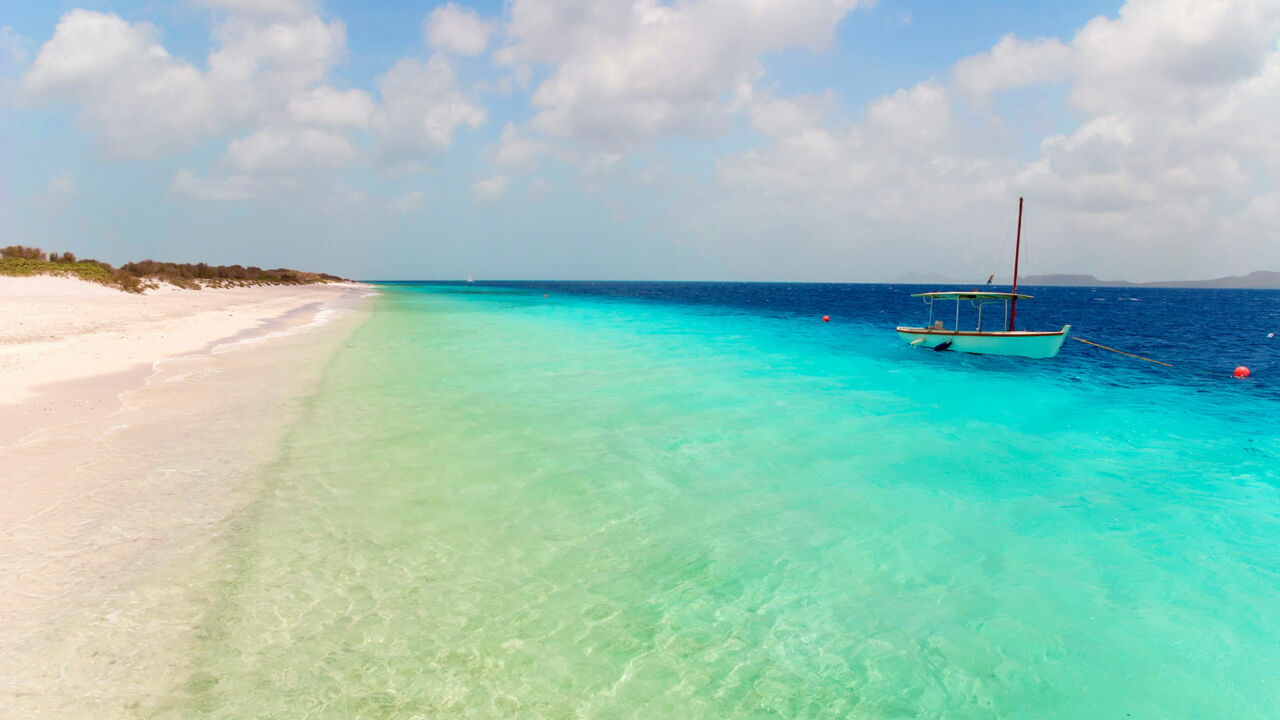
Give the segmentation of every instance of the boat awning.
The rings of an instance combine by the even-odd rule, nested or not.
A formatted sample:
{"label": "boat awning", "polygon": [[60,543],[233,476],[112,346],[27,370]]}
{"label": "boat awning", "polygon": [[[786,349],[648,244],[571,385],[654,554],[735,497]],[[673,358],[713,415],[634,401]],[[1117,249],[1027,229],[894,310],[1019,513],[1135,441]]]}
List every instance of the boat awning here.
{"label": "boat awning", "polygon": [[963,300],[994,301],[1014,299],[1032,299],[1033,296],[1021,294],[979,291],[939,291],[913,294],[912,297],[921,297],[933,299],[954,300]]}

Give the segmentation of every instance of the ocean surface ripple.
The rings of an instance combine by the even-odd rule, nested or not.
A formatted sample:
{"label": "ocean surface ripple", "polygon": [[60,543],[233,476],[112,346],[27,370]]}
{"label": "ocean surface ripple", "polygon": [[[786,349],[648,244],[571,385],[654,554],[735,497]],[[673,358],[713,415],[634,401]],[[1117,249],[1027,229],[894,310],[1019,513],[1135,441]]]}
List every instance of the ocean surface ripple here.
{"label": "ocean surface ripple", "polygon": [[[1174,364],[1170,370],[1070,342],[1047,362],[929,352],[905,346],[891,330],[898,323],[923,324],[925,309],[910,286],[630,283],[389,284],[370,318],[336,357],[270,473],[268,489],[242,518],[215,580],[194,674],[167,708],[174,717],[831,718],[1280,718],[1280,437],[1279,346],[1280,292],[1027,288],[1037,298],[1018,307],[1020,328],[1072,327],[1082,337]],[[1241,363],[1255,372],[1247,382],[1229,377]]]}

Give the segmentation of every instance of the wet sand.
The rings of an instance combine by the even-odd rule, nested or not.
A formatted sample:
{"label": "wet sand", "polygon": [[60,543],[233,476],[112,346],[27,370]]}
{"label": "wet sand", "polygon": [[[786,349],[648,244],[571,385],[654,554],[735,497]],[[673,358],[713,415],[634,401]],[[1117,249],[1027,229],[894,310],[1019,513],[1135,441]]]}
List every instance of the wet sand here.
{"label": "wet sand", "polygon": [[330,358],[362,320],[374,291],[359,284],[170,292],[142,297],[59,278],[0,278],[0,304],[7,321],[0,326],[0,576],[7,578],[0,599],[0,705],[7,717],[105,717],[162,716],[168,697],[196,671],[187,652],[210,608],[204,600],[220,554],[241,516],[267,486],[270,465]]}

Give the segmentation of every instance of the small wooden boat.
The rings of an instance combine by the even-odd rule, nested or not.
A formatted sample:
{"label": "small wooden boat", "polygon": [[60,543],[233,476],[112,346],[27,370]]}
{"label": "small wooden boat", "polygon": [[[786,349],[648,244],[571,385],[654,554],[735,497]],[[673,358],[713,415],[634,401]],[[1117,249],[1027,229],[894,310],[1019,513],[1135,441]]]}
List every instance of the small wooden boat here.
{"label": "small wooden boat", "polygon": [[[943,291],[920,293],[912,296],[924,298],[929,307],[929,321],[925,327],[900,326],[896,328],[900,337],[911,345],[931,348],[937,350],[953,350],[978,354],[1008,355],[1040,359],[1056,356],[1070,329],[1069,324],[1056,331],[1022,331],[1014,330],[1017,299],[1032,299],[1032,296],[1017,293],[1018,258],[1020,254],[1020,236],[1023,202],[1020,197],[1017,241],[1012,291],[1008,293],[980,291]],[[998,302],[1004,303],[1003,331],[983,329],[983,306]],[[955,304],[954,326],[948,330],[942,320],[934,320],[934,303],[939,300],[953,300]],[[961,301],[967,301],[977,307],[977,326],[975,330],[959,330]]]}
{"label": "small wooden boat", "polygon": [[[914,294],[913,297],[923,297],[929,306],[929,324],[925,327],[896,327],[899,336],[911,345],[981,354],[1011,355],[1032,358],[1047,358],[1056,356],[1070,329],[1070,324],[1057,331],[988,330],[983,328],[982,309],[985,304],[1004,302],[1006,322],[1000,326],[1012,327],[1010,305],[1018,299],[1033,299],[1027,294],[975,291],[943,291]],[[955,325],[950,329],[945,328],[942,320],[934,320],[934,302],[940,300],[954,300],[956,304]],[[977,328],[973,330],[958,330],[961,301],[968,301],[977,306]]]}

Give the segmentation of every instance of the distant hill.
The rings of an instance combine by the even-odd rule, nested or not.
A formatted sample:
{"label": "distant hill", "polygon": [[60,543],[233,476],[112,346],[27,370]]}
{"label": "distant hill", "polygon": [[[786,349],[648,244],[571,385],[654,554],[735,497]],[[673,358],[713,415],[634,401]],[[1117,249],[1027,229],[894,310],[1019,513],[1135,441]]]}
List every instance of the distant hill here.
{"label": "distant hill", "polygon": [[1022,284],[1032,286],[1065,286],[1088,287],[1131,286],[1136,284],[1128,281],[1101,280],[1092,275],[1084,274],[1047,274],[1045,275],[1030,275],[1021,279]]}
{"label": "distant hill", "polygon": [[1255,271],[1242,276],[1229,276],[1206,280],[1172,281],[1164,281],[1137,283],[1123,280],[1100,280],[1092,275],[1082,274],[1056,274],[1027,276],[1021,283],[1030,286],[1135,287],[1178,288],[1260,289],[1280,289],[1280,272],[1268,271]]}
{"label": "distant hill", "polygon": [[[1139,282],[1120,280],[1102,280],[1090,274],[1049,274],[1024,276],[1020,278],[1020,286],[1122,287],[1233,289],[1280,289],[1280,272],[1270,271],[1255,271],[1242,276],[1229,276],[1206,280]],[[977,287],[982,286],[982,281],[959,280],[938,275],[913,273],[897,279],[898,283],[917,284],[966,285]],[[1011,283],[1009,277],[997,277],[996,285],[1007,286]]]}
{"label": "distant hill", "polygon": [[1159,287],[1225,288],[1244,289],[1280,289],[1280,272],[1270,271],[1255,271],[1242,276],[1230,276],[1204,281],[1189,281],[1154,283],[1148,283],[1144,285]]}

